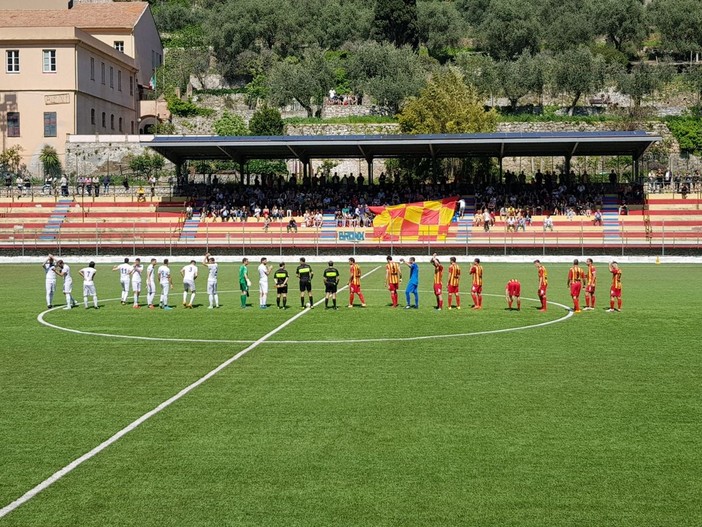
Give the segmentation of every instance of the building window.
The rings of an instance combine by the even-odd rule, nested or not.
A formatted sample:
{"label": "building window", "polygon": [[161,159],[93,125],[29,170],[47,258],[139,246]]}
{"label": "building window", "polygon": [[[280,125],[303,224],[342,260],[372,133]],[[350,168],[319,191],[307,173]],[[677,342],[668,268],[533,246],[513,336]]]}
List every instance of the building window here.
{"label": "building window", "polygon": [[94,81],[95,79],[95,60],[92,56],[90,59],[90,80]]}
{"label": "building window", "polygon": [[133,136],[134,132],[134,121],[130,121],[130,132]]}
{"label": "building window", "polygon": [[118,51],[124,53],[124,41],[114,41],[114,48]]}
{"label": "building window", "polygon": [[7,112],[8,133],[8,137],[20,137],[20,112]]}
{"label": "building window", "polygon": [[114,114],[111,114],[110,119],[110,129],[113,130],[115,129],[115,118]]}
{"label": "building window", "polygon": [[57,125],[56,121],[57,117],[57,112],[44,112],[44,137],[57,137]]}
{"label": "building window", "polygon": [[118,128],[119,132],[123,132],[123,119],[121,116],[118,121]]}
{"label": "building window", "polygon": [[118,70],[117,75],[117,87],[118,91],[122,91],[122,75],[121,70]]}
{"label": "building window", "polygon": [[129,78],[129,88],[130,96],[133,96],[133,78],[131,75]]}
{"label": "building window", "polygon": [[96,123],[96,113],[94,108],[92,108],[90,113],[90,117],[91,125],[95,125]]}
{"label": "building window", "polygon": [[56,50],[43,50],[43,73],[52,73],[57,71],[56,56]]}
{"label": "building window", "polygon": [[109,74],[110,86],[112,88],[114,88],[114,68],[111,66],[109,71],[110,75]]}
{"label": "building window", "polygon": [[106,113],[104,112],[102,112],[101,117],[102,117],[101,122],[103,128],[107,127],[106,126]]}
{"label": "building window", "polygon": [[6,53],[7,60],[6,61],[6,73],[19,73],[20,69],[19,56],[19,50],[8,50]]}
{"label": "building window", "polygon": [[101,62],[101,83],[104,85],[106,81],[106,74],[105,63],[103,62]]}

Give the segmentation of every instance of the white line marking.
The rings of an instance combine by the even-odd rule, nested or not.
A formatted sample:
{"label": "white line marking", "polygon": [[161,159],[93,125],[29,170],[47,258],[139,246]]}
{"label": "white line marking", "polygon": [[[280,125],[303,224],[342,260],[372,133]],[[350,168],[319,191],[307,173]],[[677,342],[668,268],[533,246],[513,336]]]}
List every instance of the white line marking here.
{"label": "white line marking", "polygon": [[[302,316],[308,313],[310,309],[305,309],[292,317],[251,344],[243,350],[224,362],[196,381],[186,387],[170,398],[137,419],[88,452],[62,468],[15,500],[0,510],[0,519],[13,511],[68,474],[76,468],[96,455],[114,443],[146,421],[166,408],[214,376],[222,370],[255,348]],[[367,276],[381,267],[377,267],[362,276]],[[314,304],[315,306],[324,301],[322,299]],[[340,291],[346,288],[342,287]]]}

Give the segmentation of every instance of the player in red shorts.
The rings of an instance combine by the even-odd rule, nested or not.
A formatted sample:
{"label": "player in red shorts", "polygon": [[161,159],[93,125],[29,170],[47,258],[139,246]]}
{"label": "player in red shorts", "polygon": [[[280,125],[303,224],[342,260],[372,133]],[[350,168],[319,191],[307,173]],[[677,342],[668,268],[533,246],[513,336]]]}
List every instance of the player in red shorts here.
{"label": "player in red shorts", "polygon": [[520,282],[516,279],[510,279],[507,284],[505,290],[505,297],[508,305],[508,309],[512,310],[514,301],[516,298],[517,306],[517,310],[521,310],[521,286]]}
{"label": "player in red shorts", "polygon": [[385,283],[391,295],[391,305],[396,308],[398,305],[398,292],[399,285],[402,279],[402,275],[400,267],[398,263],[392,261],[392,256],[387,256],[386,273]]}
{"label": "player in red shorts", "polygon": [[456,261],[456,257],[451,257],[450,259],[448,283],[447,287],[448,291],[448,309],[452,310],[452,296],[455,296],[456,304],[456,309],[460,310],[460,303],[459,286],[461,270]]}
{"label": "player in red shorts", "polygon": [[568,272],[567,285],[570,289],[570,294],[573,300],[573,311],[576,313],[581,313],[579,299],[584,279],[584,271],[580,268],[578,259],[573,260],[573,265]]}
{"label": "player in red shorts", "polygon": [[435,252],[432,257],[431,262],[434,267],[434,278],[433,285],[434,293],[436,297],[437,304],[435,308],[437,310],[441,310],[443,307],[443,296],[442,285],[443,271],[444,267],[440,262]]}
{"label": "player in red shorts", "polygon": [[541,264],[540,260],[536,259],[534,263],[538,271],[539,284],[537,293],[539,297],[541,304],[541,308],[538,310],[544,312],[547,310],[547,298],[548,276],[546,268]]}
{"label": "player in red shorts", "polygon": [[587,267],[585,286],[585,296],[586,306],[583,310],[594,310],[596,297],[595,298],[596,282],[597,278],[596,275],[596,270],[592,258],[586,259]]}
{"label": "player in red shorts", "polygon": [[360,268],[355,261],[354,257],[349,258],[350,269],[349,288],[350,294],[348,307],[352,309],[354,300],[354,295],[358,295],[362,307],[366,307],[364,296],[361,291],[361,276],[362,274]]}
{"label": "player in red shorts", "polygon": [[475,258],[470,270],[469,273],[472,277],[471,295],[474,303],[472,309],[482,309],[482,297],[483,275],[483,267],[481,266],[479,258]]}
{"label": "player in red shorts", "polygon": [[[610,295],[610,307],[607,312],[621,311],[622,307],[622,287],[621,276],[622,272],[616,261],[609,264],[609,270],[612,274],[612,281]],[[617,308],[615,308],[615,299],[617,304]]]}

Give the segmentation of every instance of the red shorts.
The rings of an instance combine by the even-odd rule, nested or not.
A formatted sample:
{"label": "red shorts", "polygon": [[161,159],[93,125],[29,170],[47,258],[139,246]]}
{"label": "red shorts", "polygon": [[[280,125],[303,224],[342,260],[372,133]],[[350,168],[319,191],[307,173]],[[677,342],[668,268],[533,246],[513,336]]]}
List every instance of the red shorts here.
{"label": "red shorts", "polygon": [[520,292],[521,287],[520,284],[509,284],[507,288],[507,293],[509,296],[518,297],[520,296]]}
{"label": "red shorts", "polygon": [[581,282],[572,282],[570,286],[570,295],[573,297],[579,297],[581,292],[582,286]]}
{"label": "red shorts", "polygon": [[448,285],[447,288],[449,294],[458,294],[459,292],[459,286],[457,285]]}
{"label": "red shorts", "polygon": [[396,292],[398,290],[399,284],[388,284],[388,290],[392,292]]}
{"label": "red shorts", "polygon": [[440,284],[435,284],[434,287],[434,293],[437,297],[438,296],[442,295],[442,285]]}
{"label": "red shorts", "polygon": [[482,294],[482,285],[472,285],[471,290],[472,293]]}
{"label": "red shorts", "polygon": [[621,288],[617,288],[619,289],[611,289],[610,296],[613,297],[617,298],[621,298]]}
{"label": "red shorts", "polygon": [[350,284],[349,287],[350,293],[353,294],[360,294],[361,292],[361,288],[360,284],[358,285]]}
{"label": "red shorts", "polygon": [[585,292],[589,294],[594,294],[595,292],[595,286],[593,285],[589,285],[585,287]]}
{"label": "red shorts", "polygon": [[538,296],[546,296],[548,286],[543,284],[539,286],[538,292]]}

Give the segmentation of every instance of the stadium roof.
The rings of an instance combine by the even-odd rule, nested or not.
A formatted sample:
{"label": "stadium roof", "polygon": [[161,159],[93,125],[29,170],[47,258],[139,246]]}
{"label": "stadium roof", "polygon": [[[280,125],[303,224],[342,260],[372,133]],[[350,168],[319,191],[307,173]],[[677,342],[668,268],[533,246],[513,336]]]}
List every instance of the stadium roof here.
{"label": "stadium roof", "polygon": [[629,132],[571,132],[416,135],[345,135],[323,136],[240,136],[235,137],[217,136],[157,136],[140,142],[144,146],[149,146],[174,163],[179,163],[188,160],[231,160],[242,162],[251,159],[287,159],[296,158],[305,162],[311,159],[326,159],[361,158],[365,159],[403,157],[494,157],[569,156],[625,155],[638,159],[650,145],[663,138],[640,131]]}

